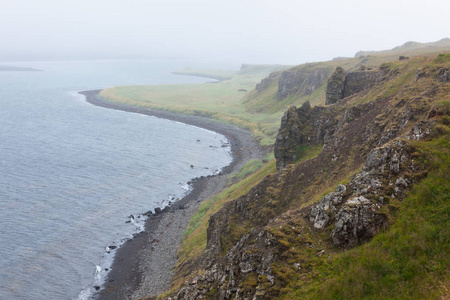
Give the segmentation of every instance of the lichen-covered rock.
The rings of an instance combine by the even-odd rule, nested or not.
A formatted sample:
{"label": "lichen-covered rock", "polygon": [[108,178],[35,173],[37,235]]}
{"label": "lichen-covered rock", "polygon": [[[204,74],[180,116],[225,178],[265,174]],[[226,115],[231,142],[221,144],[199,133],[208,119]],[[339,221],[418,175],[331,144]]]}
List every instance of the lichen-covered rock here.
{"label": "lichen-covered rock", "polygon": [[439,72],[439,78],[441,82],[445,83],[450,81],[450,70],[447,68],[441,68]]}
{"label": "lichen-covered rock", "polygon": [[363,196],[358,196],[348,200],[344,204],[336,215],[335,227],[332,234],[333,243],[337,246],[350,248],[355,246],[360,243],[370,240],[386,222],[388,218],[383,214],[377,212],[381,208],[380,204],[371,201]]}
{"label": "lichen-covered rock", "polygon": [[406,136],[407,139],[414,140],[420,140],[431,133],[430,122],[428,121],[424,121],[420,122],[417,122],[414,127]]}
{"label": "lichen-covered rock", "polygon": [[337,185],[335,192],[328,194],[321,199],[316,205],[312,207],[309,217],[310,221],[312,222],[314,227],[318,229],[322,229],[327,226],[330,219],[330,214],[336,213],[336,206],[342,202],[343,196],[346,191],[346,185]]}
{"label": "lichen-covered rock", "polygon": [[369,240],[382,228],[387,225],[387,217],[379,210],[388,203],[384,199],[391,198],[402,199],[406,190],[410,187],[409,179],[403,175],[408,171],[414,171],[415,167],[413,160],[409,154],[411,150],[408,144],[401,140],[394,140],[386,145],[372,150],[367,156],[366,161],[361,171],[353,176],[347,185],[338,185],[335,191],[324,196],[318,203],[311,207],[308,216],[310,221],[316,229],[324,229],[328,226],[334,224],[331,234],[333,242],[336,246],[350,248]]}
{"label": "lichen-covered rock", "polygon": [[[227,254],[226,256],[220,259],[214,260],[203,274],[196,276],[184,285],[178,292],[175,298],[180,300],[191,299],[200,299],[205,298],[208,294],[210,298],[219,299],[270,299],[264,289],[274,284],[274,276],[272,273],[272,264],[277,258],[276,250],[279,245],[275,237],[264,229],[254,230],[243,236]],[[240,285],[247,276],[253,276],[256,281],[252,288],[240,289]],[[249,275],[252,273],[257,275]]]}
{"label": "lichen-covered rock", "polygon": [[277,99],[282,100],[292,95],[310,95],[322,85],[328,77],[330,73],[329,69],[325,68],[316,68],[312,70],[299,69],[301,70],[289,70],[283,72],[279,81],[278,86]]}

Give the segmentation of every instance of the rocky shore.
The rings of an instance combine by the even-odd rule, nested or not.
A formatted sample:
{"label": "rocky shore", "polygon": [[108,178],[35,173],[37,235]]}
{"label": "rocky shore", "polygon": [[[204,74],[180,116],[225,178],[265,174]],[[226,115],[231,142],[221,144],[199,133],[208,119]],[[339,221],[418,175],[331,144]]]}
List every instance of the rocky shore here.
{"label": "rocky shore", "polygon": [[169,288],[173,274],[173,270],[177,259],[177,253],[186,227],[202,201],[212,197],[217,194],[225,187],[228,174],[238,171],[244,163],[251,159],[260,159],[264,157],[265,153],[249,132],[231,125],[220,123],[205,117],[183,115],[165,111],[141,109],[134,108],[123,104],[113,103],[98,96],[100,90],[81,92],[91,104],[107,108],[137,113],[173,120],[211,130],[226,136],[230,143],[233,159],[230,165],[224,168],[219,175],[196,178],[192,180],[192,191],[183,198],[170,207],[166,207],[159,213],[149,215],[145,225],[145,230],[123,244],[116,252],[113,264],[102,287],[94,296],[97,300],[116,299],[138,299],[143,297],[156,296]]}

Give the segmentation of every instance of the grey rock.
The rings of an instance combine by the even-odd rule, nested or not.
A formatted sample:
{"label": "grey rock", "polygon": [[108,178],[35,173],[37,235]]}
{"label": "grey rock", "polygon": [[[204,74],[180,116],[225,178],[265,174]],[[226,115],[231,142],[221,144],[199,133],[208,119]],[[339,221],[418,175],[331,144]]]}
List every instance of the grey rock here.
{"label": "grey rock", "polygon": [[444,83],[445,83],[450,81],[450,70],[447,68],[442,68],[439,72],[439,80]]}
{"label": "grey rock", "polygon": [[292,106],[287,110],[282,118],[280,129],[277,135],[274,147],[274,152],[277,159],[277,167],[280,171],[288,162],[292,162],[297,159],[296,155],[296,151],[300,145],[307,142],[306,137],[302,130],[304,126],[308,121],[310,117],[311,106],[307,100],[298,110],[295,106]]}
{"label": "grey rock", "polygon": [[343,99],[344,95],[345,83],[345,73],[343,68],[338,66],[328,81],[327,85],[326,94],[326,100],[325,104],[327,105],[336,103],[338,100]]}
{"label": "grey rock", "polygon": [[263,79],[262,79],[260,83],[256,85],[256,88],[255,88],[257,92],[261,92],[268,88],[271,84],[277,80],[279,73],[277,72],[273,72],[275,73],[272,73],[267,77]]}
{"label": "grey rock", "polygon": [[[382,228],[387,225],[387,216],[380,212],[385,198],[380,196],[372,200],[363,195],[370,193],[374,195],[383,195],[390,185],[394,185],[394,192],[393,197],[402,198],[406,189],[409,185],[407,180],[400,175],[412,163],[407,151],[407,143],[401,140],[395,140],[382,147],[373,149],[368,155],[361,172],[355,174],[347,185],[338,185],[334,192],[327,194],[316,204],[310,208],[308,218],[316,229],[323,230],[334,221],[334,227],[331,232],[332,241],[337,247],[350,248],[369,240]],[[386,177],[393,178],[390,184],[386,182]]]}
{"label": "grey rock", "polygon": [[292,95],[310,95],[322,85],[328,77],[330,73],[330,70],[326,68],[317,68],[310,70],[302,68],[298,70],[289,70],[283,72],[279,81],[278,86],[277,99],[282,100]]}
{"label": "grey rock", "polygon": [[389,70],[379,69],[372,69],[361,66],[359,70],[345,73],[345,72],[341,67],[337,67],[335,71],[330,78],[327,85],[326,100],[326,105],[333,104],[342,99],[364,90],[368,89],[380,83],[383,77],[387,72]]}

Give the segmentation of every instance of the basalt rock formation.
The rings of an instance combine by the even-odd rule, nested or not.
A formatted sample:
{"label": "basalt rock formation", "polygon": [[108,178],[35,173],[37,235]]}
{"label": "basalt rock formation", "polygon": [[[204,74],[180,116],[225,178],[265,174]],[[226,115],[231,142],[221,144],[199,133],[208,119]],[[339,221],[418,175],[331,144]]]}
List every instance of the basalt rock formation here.
{"label": "basalt rock formation", "polygon": [[375,85],[379,84],[385,74],[386,70],[367,68],[362,65],[359,70],[346,73],[341,67],[337,67],[335,71],[330,78],[327,85],[326,100],[326,104],[333,104],[342,99],[359,92],[370,88]]}
{"label": "basalt rock formation", "polygon": [[327,85],[326,94],[326,105],[335,103],[339,100],[340,100],[344,97],[345,83],[345,73],[343,68],[339,67],[338,66],[328,81]]}

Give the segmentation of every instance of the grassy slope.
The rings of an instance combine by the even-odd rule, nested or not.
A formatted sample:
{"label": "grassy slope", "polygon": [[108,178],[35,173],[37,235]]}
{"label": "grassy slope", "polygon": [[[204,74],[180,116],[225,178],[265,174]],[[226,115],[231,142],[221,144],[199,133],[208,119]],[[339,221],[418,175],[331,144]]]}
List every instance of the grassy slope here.
{"label": "grassy slope", "polygon": [[450,47],[450,38],[445,38],[435,42],[424,43],[409,41],[402,45],[389,50],[377,51],[362,51],[358,52],[356,56],[360,56],[361,55],[365,56],[370,55],[384,56],[388,56],[397,57],[401,55],[406,56],[413,56],[429,54],[435,54],[448,51]]}

